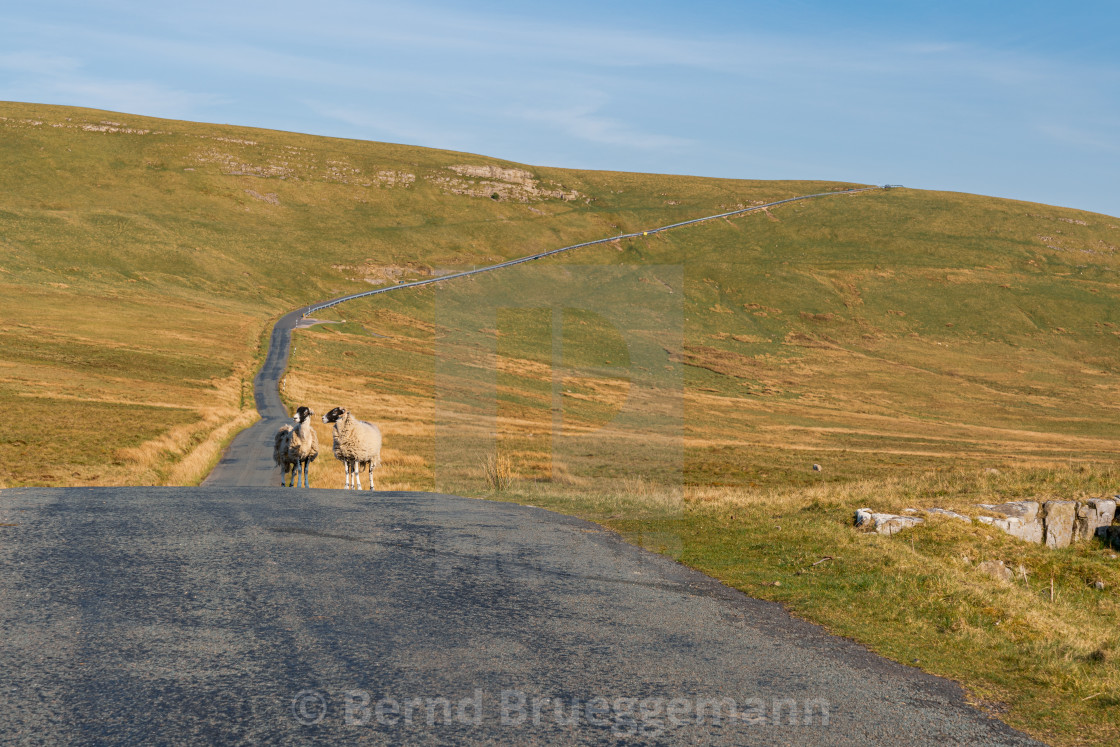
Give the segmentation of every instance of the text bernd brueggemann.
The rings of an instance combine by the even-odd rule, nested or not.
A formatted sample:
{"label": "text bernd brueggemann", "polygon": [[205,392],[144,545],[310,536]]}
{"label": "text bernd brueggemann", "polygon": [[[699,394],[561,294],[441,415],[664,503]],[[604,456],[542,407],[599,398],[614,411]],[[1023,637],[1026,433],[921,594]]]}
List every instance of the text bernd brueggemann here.
{"label": "text bernd brueggemann", "polygon": [[653,735],[684,726],[829,726],[830,702],[822,698],[811,699],[709,696],[667,697],[631,697],[623,696],[557,697],[506,688],[495,695],[477,687],[469,697],[387,695],[374,697],[367,690],[353,689],[332,693],[316,690],[303,690],[292,699],[291,712],[296,721],[307,727],[333,721],[349,727],[378,726],[396,728],[437,728],[443,725],[471,726],[494,725],[510,729],[556,726],[568,728],[576,727],[609,728],[616,733]]}

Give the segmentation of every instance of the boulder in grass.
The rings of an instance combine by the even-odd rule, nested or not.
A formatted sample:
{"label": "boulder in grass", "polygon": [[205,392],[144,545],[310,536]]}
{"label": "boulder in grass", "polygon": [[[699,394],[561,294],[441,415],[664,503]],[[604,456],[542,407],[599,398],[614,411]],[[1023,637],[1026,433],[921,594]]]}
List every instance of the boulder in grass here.
{"label": "boulder in grass", "polygon": [[949,510],[938,508],[931,508],[926,511],[927,514],[932,514],[967,522],[971,522],[971,518]]}
{"label": "boulder in grass", "polygon": [[989,575],[998,580],[1006,582],[1011,582],[1014,577],[1013,571],[1001,560],[988,560],[978,564],[977,569]]}
{"label": "boulder in grass", "polygon": [[1045,535],[1045,543],[1047,547],[1054,549],[1069,547],[1073,536],[1078,503],[1072,501],[1048,501],[1043,504]]}
{"label": "boulder in grass", "polygon": [[855,513],[855,526],[864,531],[890,535],[924,522],[923,519],[913,516],[905,516],[886,513],[877,513],[868,508],[860,508]]}
{"label": "boulder in grass", "polygon": [[1115,517],[1117,505],[1115,498],[1108,499],[1089,499],[1078,504],[1073,529],[1073,541],[1079,541],[1093,537],[1099,528],[1111,526]]}
{"label": "boulder in grass", "polygon": [[1016,501],[999,504],[978,504],[978,506],[992,513],[1001,514],[1001,517],[979,517],[979,521],[995,527],[1012,536],[1027,541],[1041,544],[1044,539],[1044,530],[1043,523],[1039,514],[1040,507],[1038,502],[1032,501]]}

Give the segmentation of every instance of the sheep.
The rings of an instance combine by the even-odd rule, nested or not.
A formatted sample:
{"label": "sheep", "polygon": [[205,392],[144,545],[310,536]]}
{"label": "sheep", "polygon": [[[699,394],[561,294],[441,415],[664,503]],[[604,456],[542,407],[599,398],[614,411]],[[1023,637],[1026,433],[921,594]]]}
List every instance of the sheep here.
{"label": "sheep", "polygon": [[302,487],[309,488],[309,464],[318,457],[318,441],[310,419],[314,413],[307,406],[299,406],[294,419],[296,426],[286,424],[279,429],[274,439],[274,459],[282,471],[281,486],[284,486],[289,468],[293,471],[289,487],[300,486],[300,475],[302,474]]}
{"label": "sheep", "polygon": [[373,491],[372,469],[381,465],[380,453],[382,442],[381,430],[376,425],[356,419],[347,408],[336,407],[322,417],[324,423],[333,424],[333,452],[336,458],[344,463],[346,470],[346,489],[351,489],[351,474],[357,490],[362,490],[360,472],[364,467],[369,475],[369,489]]}
{"label": "sheep", "polygon": [[293,425],[285,424],[276,432],[274,440],[274,450],[273,454],[275,463],[281,468],[282,472],[281,486],[285,485],[288,471],[291,465],[288,461],[288,446],[291,435],[294,431]]}

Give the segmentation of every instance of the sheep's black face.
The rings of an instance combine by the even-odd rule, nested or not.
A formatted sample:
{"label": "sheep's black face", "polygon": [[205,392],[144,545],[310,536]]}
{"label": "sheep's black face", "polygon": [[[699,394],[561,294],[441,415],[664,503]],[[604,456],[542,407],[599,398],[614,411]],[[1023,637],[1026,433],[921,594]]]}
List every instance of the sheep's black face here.
{"label": "sheep's black face", "polygon": [[306,421],[315,413],[306,406],[301,406],[297,408],[295,419],[299,422],[302,423]]}
{"label": "sheep's black face", "polygon": [[329,424],[334,423],[341,419],[347,412],[344,408],[336,407],[322,417],[322,421]]}

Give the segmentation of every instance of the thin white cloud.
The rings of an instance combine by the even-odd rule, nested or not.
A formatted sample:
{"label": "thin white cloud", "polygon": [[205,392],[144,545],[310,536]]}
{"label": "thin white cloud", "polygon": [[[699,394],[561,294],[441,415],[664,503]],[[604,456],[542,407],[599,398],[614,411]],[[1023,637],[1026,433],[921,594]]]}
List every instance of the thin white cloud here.
{"label": "thin white cloud", "polygon": [[8,75],[0,75],[0,98],[62,104],[173,118],[199,118],[205,109],[222,104],[226,100],[222,95],[186,91],[173,86],[141,80],[125,80],[96,75],[84,70],[80,62],[72,57],[43,55],[35,52],[13,51],[0,56],[0,70]]}
{"label": "thin white cloud", "polygon": [[1114,122],[1095,130],[1058,123],[1051,123],[1039,125],[1036,130],[1055,142],[1079,148],[1116,154],[1120,154],[1120,123]]}
{"label": "thin white cloud", "polygon": [[68,74],[80,68],[80,63],[77,59],[67,56],[45,54],[33,51],[12,51],[0,54],[0,70],[11,72],[36,75],[59,75]]}
{"label": "thin white cloud", "polygon": [[453,128],[432,127],[424,119],[392,112],[385,107],[377,111],[351,106],[342,106],[313,101],[302,101],[303,105],[320,116],[346,124],[361,131],[364,137],[373,140],[385,140],[452,150],[469,150],[473,139],[464,136],[461,129]]}
{"label": "thin white cloud", "polygon": [[224,97],[215,94],[191,92],[148,82],[104,79],[80,79],[55,84],[52,89],[56,95],[67,97],[78,105],[170,118],[197,119],[205,111],[226,101]]}
{"label": "thin white cloud", "polygon": [[527,122],[542,123],[548,127],[560,130],[572,137],[598,144],[624,147],[641,150],[679,150],[688,148],[695,144],[693,139],[644,132],[627,123],[598,113],[598,107],[586,105],[564,108],[514,108],[509,110],[510,115]]}

